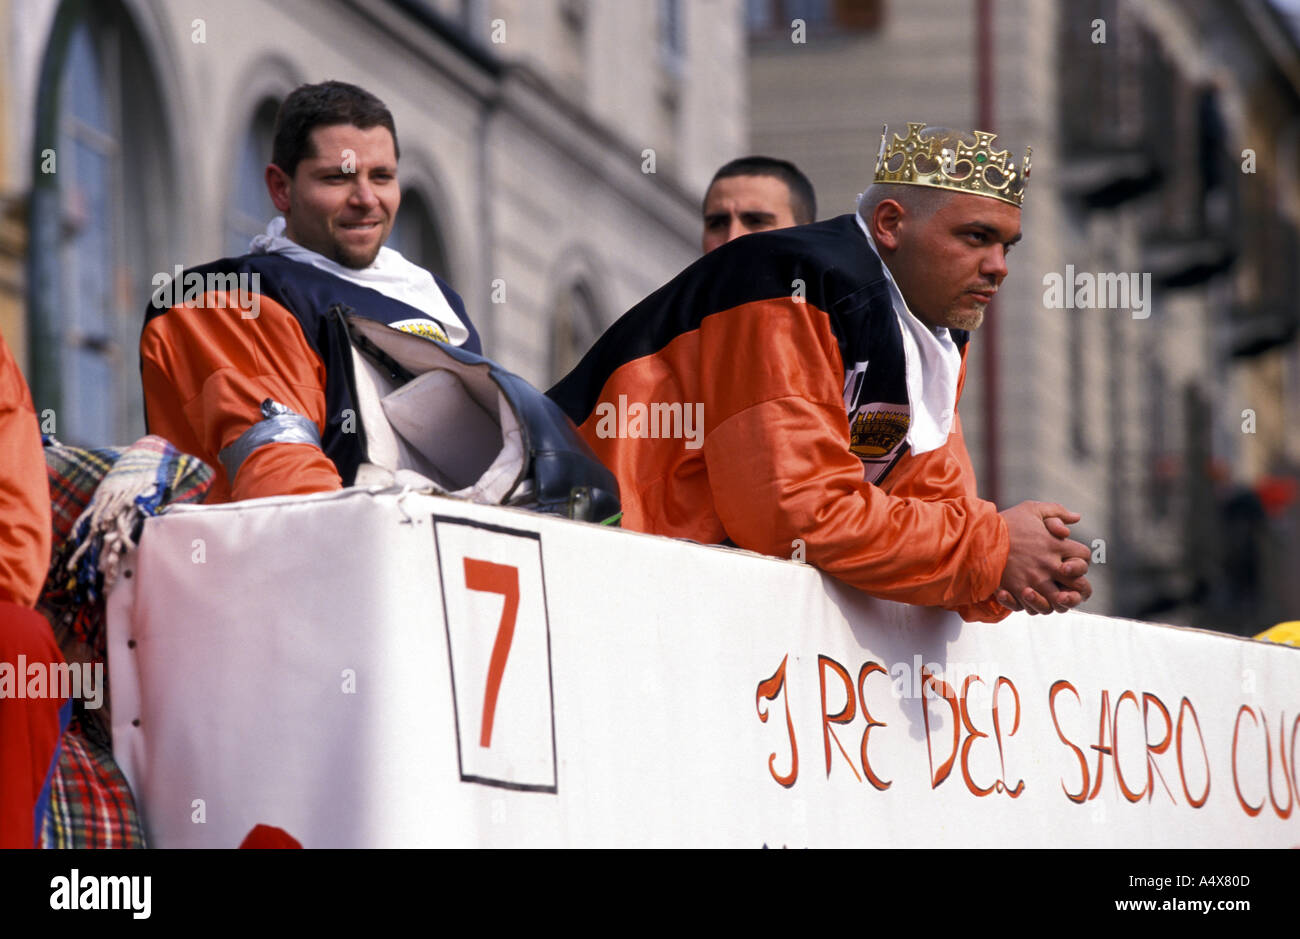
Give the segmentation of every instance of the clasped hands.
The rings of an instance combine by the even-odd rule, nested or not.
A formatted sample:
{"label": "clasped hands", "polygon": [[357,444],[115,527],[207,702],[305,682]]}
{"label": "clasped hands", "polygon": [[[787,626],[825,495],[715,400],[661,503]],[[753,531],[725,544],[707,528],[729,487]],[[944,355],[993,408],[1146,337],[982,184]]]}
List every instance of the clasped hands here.
{"label": "clasped hands", "polygon": [[1086,578],[1091,554],[1086,546],[1070,539],[1068,525],[1080,522],[1081,516],[1055,503],[1027,501],[999,513],[1007,524],[1010,547],[1002,578],[994,597],[1003,606],[1014,611],[1025,611],[1031,614],[1065,612],[1091,597],[1092,588]]}

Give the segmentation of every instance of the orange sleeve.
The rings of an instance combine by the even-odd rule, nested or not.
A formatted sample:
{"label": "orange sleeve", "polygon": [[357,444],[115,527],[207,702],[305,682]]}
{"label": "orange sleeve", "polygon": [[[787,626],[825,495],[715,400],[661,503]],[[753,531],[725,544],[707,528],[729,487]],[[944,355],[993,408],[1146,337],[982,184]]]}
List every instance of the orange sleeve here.
{"label": "orange sleeve", "polygon": [[208,503],[277,495],[300,494],[340,489],[343,483],[332,461],[318,447],[300,443],[271,443],[256,450],[243,463],[235,480],[228,480],[218,454],[261,419],[260,402],[269,397],[313,421],[323,435],[326,419],[324,364],[307,341],[295,316],[269,298],[261,297],[258,317],[245,319],[236,305],[226,305],[223,294],[208,294],[203,307],[176,307],[148,322],[141,340],[141,363],[147,420],[150,432],[162,436],[184,451],[198,456],[214,467],[216,474]]}
{"label": "orange sleeve", "polygon": [[778,556],[792,556],[794,539],[802,539],[807,562],[872,595],[912,604],[958,608],[991,598],[1000,580],[1007,552],[1007,531],[994,506],[973,496],[973,483],[948,445],[893,469],[888,493],[864,480],[862,463],[849,450],[849,430],[839,383],[844,368],[826,315],[788,300],[772,300],[739,308],[745,315],[716,318],[701,350],[706,370],[702,398],[717,410],[706,417],[705,457],[717,512],[732,540],[740,546]]}
{"label": "orange sleeve", "polygon": [[4,454],[5,470],[0,476],[0,571],[0,599],[29,608],[34,606],[46,579],[50,560],[52,529],[51,503],[47,469],[37,421],[28,387],[6,343],[0,336],[0,454]]}
{"label": "orange sleeve", "polygon": [[988,547],[988,559],[994,572],[990,588],[985,593],[975,592],[976,600],[937,604],[953,610],[969,621],[998,622],[1011,612],[992,598],[1001,579],[1009,550],[1009,541],[1005,524],[992,503],[978,498],[975,476],[965,443],[958,410],[946,444],[919,457],[906,453],[886,480],[889,494],[899,497],[914,497],[932,501],[962,499],[982,521],[996,531]]}

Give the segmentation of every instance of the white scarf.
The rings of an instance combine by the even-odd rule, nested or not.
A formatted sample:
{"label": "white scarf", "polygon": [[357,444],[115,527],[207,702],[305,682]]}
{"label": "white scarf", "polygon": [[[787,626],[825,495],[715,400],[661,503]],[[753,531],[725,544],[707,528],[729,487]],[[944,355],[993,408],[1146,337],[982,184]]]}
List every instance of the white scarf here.
{"label": "white scarf", "polygon": [[462,345],[469,338],[469,330],[452,309],[431,273],[406,260],[398,251],[382,246],[373,264],[363,269],[349,268],[304,247],[284,236],[286,224],[283,217],[276,217],[268,225],[265,233],[254,237],[250,243],[250,254],[279,254],[310,265],[348,281],[377,291],[391,298],[420,310],[440,324],[452,345]]}
{"label": "white scarf", "polygon": [[[888,266],[880,259],[890,290],[893,308],[901,330],[905,359],[905,377],[911,411],[911,419],[906,437],[912,453],[920,454],[936,449],[945,443],[952,427],[961,362],[961,355],[947,328],[939,327],[932,329],[923,323],[910,311]],[[854,213],[873,253],[879,258],[880,254],[861,215]]]}

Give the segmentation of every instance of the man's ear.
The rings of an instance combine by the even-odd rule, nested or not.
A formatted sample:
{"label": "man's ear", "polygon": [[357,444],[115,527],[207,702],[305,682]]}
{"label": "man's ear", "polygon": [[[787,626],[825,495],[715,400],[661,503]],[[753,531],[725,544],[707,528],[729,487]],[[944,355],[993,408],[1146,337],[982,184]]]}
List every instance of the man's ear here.
{"label": "man's ear", "polygon": [[276,209],[283,214],[288,213],[290,206],[290,192],[292,180],[277,164],[269,163],[265,170],[265,180],[270,198]]}
{"label": "man's ear", "polygon": [[873,239],[880,248],[892,251],[898,249],[900,228],[906,212],[899,203],[891,199],[885,199],[878,204],[873,211],[869,224]]}

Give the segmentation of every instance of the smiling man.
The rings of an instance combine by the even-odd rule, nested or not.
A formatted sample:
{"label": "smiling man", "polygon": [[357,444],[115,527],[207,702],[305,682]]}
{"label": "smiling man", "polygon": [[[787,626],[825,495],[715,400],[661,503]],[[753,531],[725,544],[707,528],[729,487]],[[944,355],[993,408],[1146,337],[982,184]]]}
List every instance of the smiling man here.
{"label": "smiling man", "polygon": [[480,343],[459,296],[435,276],[385,246],[400,205],[397,134],[391,114],[379,99],[355,85],[331,81],[299,87],[286,98],[278,114],[266,184],[279,216],[252,242],[248,254],[191,269],[159,291],[148,309],[141,340],[141,364],[148,429],[218,468],[208,502],[333,490],[352,483],[360,458],[355,412],[347,382],[348,338],[330,309],[340,303],[358,314],[425,337],[481,352]]}
{"label": "smiling man", "polygon": [[285,155],[275,154],[266,170],[267,186],[275,207],[285,215],[284,237],[348,268],[363,269],[372,265],[390,232],[400,203],[395,135],[383,124],[364,129],[349,124],[318,127],[309,134],[309,150],[300,157],[293,172],[286,171],[276,160],[295,167],[292,151]]}
{"label": "smiling man", "polygon": [[[627,528],[801,559],[874,596],[954,610],[968,620],[997,621],[1013,609],[1060,613],[1088,599],[1088,549],[1068,536],[1079,516],[1054,503],[1026,502],[1004,511],[979,498],[957,411],[972,332],[1007,274],[1006,254],[1018,239],[1028,159],[1020,170],[991,144],[994,136],[909,124],[907,137],[882,143],[873,184],[860,201],[859,212],[812,225],[748,235],[705,255],[611,326],[579,365],[550,392],[618,478]],[[618,401],[627,410],[702,407],[704,434],[693,446],[633,424],[614,433],[601,405]]]}

